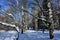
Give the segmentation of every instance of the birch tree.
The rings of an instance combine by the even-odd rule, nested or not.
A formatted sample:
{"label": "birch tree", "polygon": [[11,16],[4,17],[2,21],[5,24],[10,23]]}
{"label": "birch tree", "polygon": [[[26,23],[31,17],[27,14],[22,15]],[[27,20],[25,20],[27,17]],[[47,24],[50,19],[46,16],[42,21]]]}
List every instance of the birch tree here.
{"label": "birch tree", "polygon": [[53,15],[52,9],[51,0],[47,0],[48,4],[47,5],[49,9],[48,8],[49,12],[49,17],[51,24],[49,31],[50,39],[53,39],[54,35],[53,36],[54,26]]}

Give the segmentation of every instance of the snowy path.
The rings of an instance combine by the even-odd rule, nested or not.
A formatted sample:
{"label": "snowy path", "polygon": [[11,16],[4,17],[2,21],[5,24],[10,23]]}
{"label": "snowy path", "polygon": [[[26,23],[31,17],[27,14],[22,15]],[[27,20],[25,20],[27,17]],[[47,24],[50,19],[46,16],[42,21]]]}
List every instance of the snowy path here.
{"label": "snowy path", "polygon": [[[49,40],[49,33],[48,32],[42,33],[42,31],[37,32],[35,31],[32,32],[30,31],[26,32],[24,34],[20,34],[20,38],[18,39],[23,40]],[[60,32],[59,34],[60,31],[55,31],[54,34],[54,40],[60,40]]]}

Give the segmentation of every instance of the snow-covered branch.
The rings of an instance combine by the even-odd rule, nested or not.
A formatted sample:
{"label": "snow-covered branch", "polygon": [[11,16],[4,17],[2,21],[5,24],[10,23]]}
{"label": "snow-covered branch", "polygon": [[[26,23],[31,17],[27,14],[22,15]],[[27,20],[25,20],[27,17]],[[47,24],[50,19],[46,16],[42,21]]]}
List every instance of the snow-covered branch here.
{"label": "snow-covered branch", "polygon": [[2,22],[0,20],[0,24],[5,25],[11,27],[15,27],[18,32],[19,32],[19,30],[18,26],[17,26],[13,24]]}

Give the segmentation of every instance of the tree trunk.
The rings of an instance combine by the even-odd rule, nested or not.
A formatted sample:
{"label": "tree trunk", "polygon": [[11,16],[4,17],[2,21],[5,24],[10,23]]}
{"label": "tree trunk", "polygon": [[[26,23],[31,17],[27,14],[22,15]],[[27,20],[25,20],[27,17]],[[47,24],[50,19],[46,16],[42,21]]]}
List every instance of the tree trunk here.
{"label": "tree trunk", "polygon": [[[22,14],[23,17],[22,18],[23,24],[24,22],[23,27],[24,32],[27,28],[28,30],[28,13],[27,13],[24,11],[22,11],[23,16]],[[27,9],[27,0],[22,0],[22,9],[28,10]]]}
{"label": "tree trunk", "polygon": [[53,33],[54,29],[53,17],[52,7],[51,4],[51,0],[46,1],[49,3],[47,5],[49,9],[49,18],[51,23],[49,31],[50,39],[53,39],[54,37]]}

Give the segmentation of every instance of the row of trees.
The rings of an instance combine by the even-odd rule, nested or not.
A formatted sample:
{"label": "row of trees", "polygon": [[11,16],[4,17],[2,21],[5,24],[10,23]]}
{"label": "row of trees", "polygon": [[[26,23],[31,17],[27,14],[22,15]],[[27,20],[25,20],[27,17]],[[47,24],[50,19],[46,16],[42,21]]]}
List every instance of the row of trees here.
{"label": "row of trees", "polygon": [[[50,5],[50,4],[47,4],[49,2],[46,0],[43,1],[43,0],[34,0],[32,2],[30,2],[30,4],[28,3],[28,0],[16,0],[14,2],[10,0],[6,0],[8,2],[4,4],[8,5],[9,7],[7,11],[3,9],[4,12],[0,12],[3,13],[3,15],[5,15],[6,17],[9,16],[9,18],[11,18],[12,20],[15,20],[15,22],[18,22],[18,24],[26,26],[26,29],[27,29],[27,26],[29,26],[30,23],[30,21],[34,22],[32,20],[34,20],[35,21],[35,26],[38,27],[37,29],[35,28],[36,30],[38,30],[38,28],[42,25],[46,26],[46,23],[45,23],[43,21],[41,22],[41,20],[39,18],[41,18],[43,20],[49,21],[50,19],[49,19],[49,16],[50,15],[48,11],[49,9],[47,5]],[[55,16],[54,19],[55,20],[56,17],[55,14],[52,15]],[[53,9],[52,7],[51,8],[52,10],[57,11]],[[29,19],[30,18],[30,16],[32,16],[32,18],[31,19]],[[16,21],[16,18],[18,21]],[[29,10],[29,8],[31,9]],[[47,25],[48,25],[48,22]],[[1,7],[0,8],[1,9]],[[30,12],[30,11],[32,11]],[[29,16],[29,15],[31,15]],[[58,19],[57,20],[58,21]],[[37,21],[39,21],[37,22]],[[24,22],[22,23],[22,22]],[[51,0],[52,1],[52,0]],[[20,3],[19,2],[20,2]],[[28,11],[27,11],[28,10]],[[48,16],[48,17],[47,17]],[[58,18],[58,17],[57,17]],[[23,20],[23,21],[22,20]],[[39,26],[39,27],[38,27]]]}

